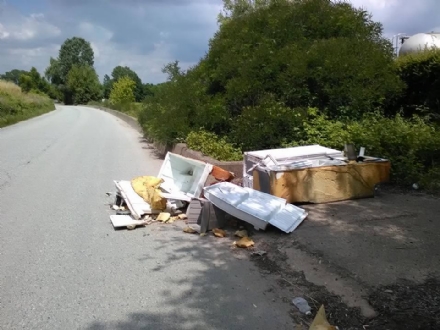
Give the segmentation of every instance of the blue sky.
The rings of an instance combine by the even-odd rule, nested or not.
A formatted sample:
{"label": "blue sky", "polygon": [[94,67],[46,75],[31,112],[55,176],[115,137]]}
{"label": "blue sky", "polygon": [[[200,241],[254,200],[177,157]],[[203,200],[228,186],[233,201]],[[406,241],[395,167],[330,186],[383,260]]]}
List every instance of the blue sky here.
{"label": "blue sky", "polygon": [[[95,52],[95,66],[101,79],[117,65],[127,65],[137,72],[144,82],[157,83],[165,80],[160,68],[170,61],[179,60],[184,69],[195,64],[207,52],[209,39],[217,29],[217,16],[222,7],[222,0],[0,0],[0,73],[16,68],[28,70],[34,65],[41,73],[48,66],[50,56],[56,57],[60,46],[65,39],[74,36],[80,36],[91,42]],[[440,0],[351,0],[354,6],[364,8],[372,13],[374,19],[383,23],[386,36],[390,37],[398,33],[410,34],[440,30]]]}

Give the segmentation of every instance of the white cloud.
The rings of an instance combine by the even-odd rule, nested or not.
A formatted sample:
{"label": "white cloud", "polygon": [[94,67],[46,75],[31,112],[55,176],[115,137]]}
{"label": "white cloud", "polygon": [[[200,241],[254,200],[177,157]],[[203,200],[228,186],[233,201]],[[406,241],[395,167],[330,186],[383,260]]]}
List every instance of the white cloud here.
{"label": "white cloud", "polygon": [[5,50],[0,50],[0,55],[2,59],[2,64],[8,68],[2,71],[10,70],[15,68],[28,70],[34,65],[40,72],[44,73],[44,69],[46,68],[49,56],[54,56],[58,51],[58,45],[53,44],[44,47],[26,48],[13,48]]}
{"label": "white cloud", "polygon": [[33,13],[27,16],[22,15],[9,6],[3,5],[1,15],[2,23],[0,27],[0,34],[3,39],[7,39],[21,41],[25,41],[42,37],[45,38],[50,38],[55,37],[61,34],[61,30],[47,21],[42,13]]}
{"label": "white cloud", "polygon": [[[104,74],[110,74],[112,69],[118,65],[130,67],[133,70],[146,82],[161,82],[164,78],[162,71],[163,66],[170,62],[175,60],[170,48],[166,42],[163,41],[153,44],[153,50],[145,54],[142,54],[133,52],[129,49],[124,49],[116,47],[113,44],[106,42],[97,43],[93,46],[99,49],[99,58],[98,60],[95,52],[95,66],[102,80]],[[184,70],[197,62],[184,62],[179,63]]]}
{"label": "white cloud", "polygon": [[7,30],[6,32],[6,28],[0,23],[0,39],[7,39],[9,36],[10,34]]}
{"label": "white cloud", "polygon": [[[47,0],[48,10],[41,13],[24,14],[19,12],[10,5],[0,5],[0,40],[8,40],[8,44],[0,50],[0,73],[14,68],[28,69],[33,65],[42,73],[49,63],[49,56],[56,57],[59,48],[64,40],[76,36],[81,37],[90,42],[95,54],[95,66],[101,78],[106,74],[110,74],[116,65],[129,65],[146,82],[162,82],[165,78],[161,70],[164,65],[177,59],[184,69],[196,63],[208,48],[208,41],[217,29],[216,18],[220,8],[221,0],[173,0],[153,1],[128,0],[124,2],[112,0],[77,1],[57,0]],[[13,20],[4,18],[13,16]]]}
{"label": "white cloud", "polygon": [[384,28],[384,32],[385,36],[390,37],[398,33],[405,33],[410,35],[418,33],[429,32],[433,30],[439,24],[440,18],[440,0],[353,0],[349,1],[356,7],[361,7],[372,13],[373,19],[382,23]]}

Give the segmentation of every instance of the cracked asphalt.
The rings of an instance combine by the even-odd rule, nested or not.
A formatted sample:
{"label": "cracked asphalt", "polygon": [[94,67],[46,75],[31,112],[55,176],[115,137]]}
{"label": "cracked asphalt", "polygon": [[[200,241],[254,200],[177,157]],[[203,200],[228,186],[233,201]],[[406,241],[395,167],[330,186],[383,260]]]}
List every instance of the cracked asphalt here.
{"label": "cracked asphalt", "polygon": [[153,225],[131,231],[113,229],[109,220],[110,209],[107,204],[113,200],[104,193],[114,190],[113,179],[131,179],[137,175],[156,175],[162,162],[154,156],[139,134],[123,122],[108,113],[85,107],[58,106],[56,111],[0,130],[0,329],[244,329],[292,329],[294,323],[289,315],[291,307],[277,290],[277,285],[264,277],[243,252],[232,251],[229,242],[211,237],[184,234],[178,225]]}

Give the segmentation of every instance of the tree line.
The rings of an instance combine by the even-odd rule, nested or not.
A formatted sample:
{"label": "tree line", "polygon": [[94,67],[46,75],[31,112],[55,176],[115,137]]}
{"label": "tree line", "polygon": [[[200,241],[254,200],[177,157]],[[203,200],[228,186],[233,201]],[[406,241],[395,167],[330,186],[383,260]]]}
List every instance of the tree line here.
{"label": "tree line", "polygon": [[[114,102],[120,102],[124,101],[133,102],[140,102],[153,93],[154,85],[147,83],[143,83],[138,75],[133,70],[126,66],[118,66],[114,68],[110,75],[105,75],[101,84],[94,67],[94,52],[89,42],[82,38],[76,37],[67,39],[62,45],[57,58],[50,58],[49,65],[42,76],[34,66],[28,71],[15,69],[0,75],[0,79],[12,82],[20,86],[24,92],[30,92],[46,94],[52,98],[63,102],[66,104],[86,104],[91,101],[99,101],[103,98],[110,99],[112,90],[117,87],[114,92]],[[130,86],[131,93],[121,93],[121,88],[127,90],[125,86]],[[120,86],[117,85],[118,81]]]}

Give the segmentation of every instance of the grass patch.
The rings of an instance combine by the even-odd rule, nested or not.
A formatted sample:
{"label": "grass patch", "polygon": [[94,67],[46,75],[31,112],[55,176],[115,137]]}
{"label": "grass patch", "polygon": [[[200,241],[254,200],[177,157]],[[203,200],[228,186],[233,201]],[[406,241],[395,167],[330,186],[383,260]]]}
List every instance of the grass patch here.
{"label": "grass patch", "polygon": [[202,152],[203,154],[214,158],[221,161],[241,161],[243,158],[241,150],[237,148],[233,145],[227,142],[224,138],[216,136],[215,134],[201,130],[196,132],[190,132],[187,137],[185,142],[190,149]]}
{"label": "grass patch", "polygon": [[0,127],[4,127],[12,124],[38,116],[51,111],[55,109],[55,106],[53,102],[48,96],[34,93],[24,93],[19,86],[12,83],[0,80]]}

